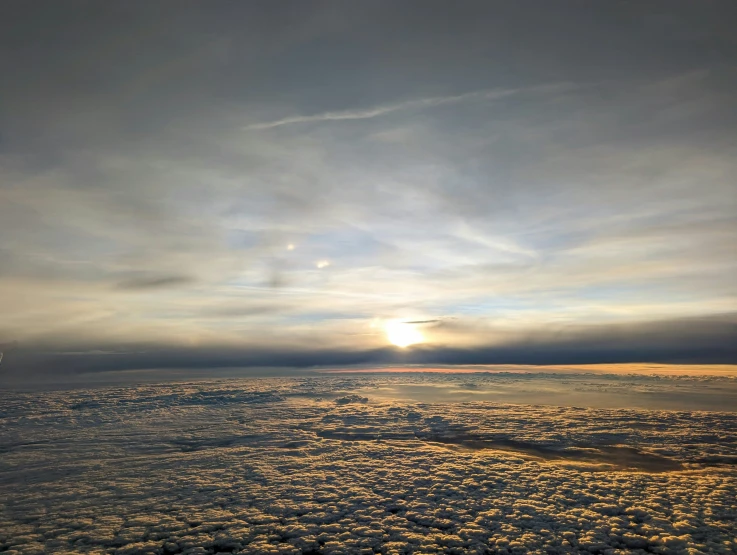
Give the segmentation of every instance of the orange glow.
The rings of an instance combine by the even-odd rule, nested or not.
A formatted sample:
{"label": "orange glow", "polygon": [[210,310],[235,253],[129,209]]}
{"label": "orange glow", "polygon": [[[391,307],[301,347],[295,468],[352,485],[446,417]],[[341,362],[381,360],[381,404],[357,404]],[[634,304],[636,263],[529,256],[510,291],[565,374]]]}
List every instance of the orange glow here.
{"label": "orange glow", "polygon": [[586,372],[606,374],[677,375],[728,376],[737,376],[737,365],[691,365],[636,363],[623,363],[621,364],[560,365],[488,365],[453,367],[387,367],[356,369],[329,369],[321,370],[322,373],[435,373],[458,374],[477,373],[481,372],[490,373],[510,372],[515,373],[575,373]]}

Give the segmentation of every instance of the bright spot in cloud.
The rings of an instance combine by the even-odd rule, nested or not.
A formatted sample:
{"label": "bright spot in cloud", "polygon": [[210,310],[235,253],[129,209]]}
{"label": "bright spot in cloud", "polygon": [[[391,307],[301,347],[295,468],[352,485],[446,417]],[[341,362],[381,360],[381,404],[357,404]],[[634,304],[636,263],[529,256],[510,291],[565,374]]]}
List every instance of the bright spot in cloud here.
{"label": "bright spot in cloud", "polygon": [[287,246],[287,250],[291,250],[290,251],[295,249],[295,245],[291,243],[290,242]]}
{"label": "bright spot in cloud", "polygon": [[385,324],[385,330],[388,340],[395,345],[403,348],[415,344],[420,343],[424,341],[424,337],[414,325],[401,322],[393,321]]}
{"label": "bright spot in cloud", "polygon": [[327,267],[330,265],[330,262],[326,260],[321,260],[316,263],[316,267],[320,269]]}

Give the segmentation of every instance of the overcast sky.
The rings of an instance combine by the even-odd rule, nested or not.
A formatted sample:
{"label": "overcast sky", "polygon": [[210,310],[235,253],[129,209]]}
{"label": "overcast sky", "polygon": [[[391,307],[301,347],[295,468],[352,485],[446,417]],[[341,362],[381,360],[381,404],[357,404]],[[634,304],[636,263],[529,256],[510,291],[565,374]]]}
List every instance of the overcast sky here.
{"label": "overcast sky", "polygon": [[[668,348],[691,350],[685,358],[736,362],[737,246],[737,2],[719,1],[304,1],[5,1],[0,11],[0,343],[14,341],[27,352],[80,353],[165,350],[166,365],[186,364],[190,353],[199,352],[197,365],[208,366],[210,354],[228,351],[227,365],[267,364],[272,354],[284,364],[368,363],[392,359],[384,328],[387,321],[411,322],[427,340],[414,354],[423,362],[493,362],[512,345],[541,344],[536,360],[544,362],[547,352],[587,352],[584,362],[612,361],[612,348],[631,353],[619,359],[670,359]],[[155,355],[136,365],[158,366]]]}

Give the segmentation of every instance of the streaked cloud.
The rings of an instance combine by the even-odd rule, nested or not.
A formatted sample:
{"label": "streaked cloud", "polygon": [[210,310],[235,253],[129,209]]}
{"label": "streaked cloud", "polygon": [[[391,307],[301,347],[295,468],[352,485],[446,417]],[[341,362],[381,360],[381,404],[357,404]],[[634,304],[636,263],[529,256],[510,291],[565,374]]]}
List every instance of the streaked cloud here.
{"label": "streaked cloud", "polygon": [[194,280],[188,276],[160,276],[158,277],[140,277],[128,279],[117,284],[118,288],[126,290],[160,289],[185,285],[190,283]]}
{"label": "streaked cloud", "polygon": [[333,112],[302,116],[291,116],[272,121],[251,124],[245,127],[251,130],[265,130],[292,124],[368,119],[383,116],[394,112],[406,110],[420,110],[450,104],[475,101],[487,101],[500,99],[524,92],[552,92],[565,89],[566,85],[555,85],[535,87],[530,89],[490,90],[475,91],[451,96],[439,97],[419,98],[393,104],[364,109]]}
{"label": "streaked cloud", "polygon": [[[669,33],[662,33],[663,15],[651,6],[634,4],[583,11],[566,6],[529,11],[515,4],[422,5],[423,19],[403,4],[362,5],[361,9],[305,3],[294,19],[272,6],[235,5],[203,15],[203,8],[187,3],[176,10],[146,6],[95,8],[82,20],[61,9],[55,26],[39,26],[34,10],[19,5],[8,10],[0,28],[15,56],[3,58],[1,69],[13,77],[0,104],[0,342],[18,340],[30,352],[218,350],[257,345],[264,355],[226,358],[240,364],[263,364],[271,352],[277,361],[316,364],[382,361],[391,352],[384,333],[371,323],[391,321],[434,322],[423,325],[425,362],[507,359],[490,350],[517,356],[525,334],[542,341],[542,330],[562,330],[559,341],[542,342],[554,352],[570,331],[635,328],[657,322],[706,321],[737,312],[737,200],[732,35],[721,30],[728,9],[717,5],[712,13],[677,2],[667,17]],[[684,357],[697,362],[698,345],[712,349],[729,342],[722,328],[700,327],[711,343],[678,328]],[[665,361],[678,345],[663,340],[661,351],[621,350]],[[728,361],[730,350],[701,350],[703,358]],[[592,346],[586,362],[606,351]]]}

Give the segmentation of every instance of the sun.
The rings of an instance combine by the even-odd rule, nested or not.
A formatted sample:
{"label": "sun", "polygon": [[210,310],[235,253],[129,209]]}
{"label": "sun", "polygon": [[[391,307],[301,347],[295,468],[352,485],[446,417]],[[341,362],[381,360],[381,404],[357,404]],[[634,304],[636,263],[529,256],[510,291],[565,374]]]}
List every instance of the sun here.
{"label": "sun", "polygon": [[399,321],[393,321],[385,324],[385,330],[388,340],[393,344],[399,347],[404,348],[414,344],[420,343],[424,341],[424,337],[414,325]]}

